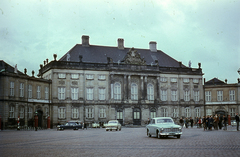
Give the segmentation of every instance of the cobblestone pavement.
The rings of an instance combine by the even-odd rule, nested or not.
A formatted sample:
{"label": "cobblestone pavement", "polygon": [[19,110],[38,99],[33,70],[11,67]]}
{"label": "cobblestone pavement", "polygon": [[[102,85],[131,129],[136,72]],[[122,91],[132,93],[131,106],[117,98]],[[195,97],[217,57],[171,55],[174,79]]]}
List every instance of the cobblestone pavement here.
{"label": "cobblestone pavement", "polygon": [[191,157],[219,157],[223,156],[232,157],[240,157],[240,132],[234,131],[225,131],[221,130],[215,131],[203,131],[203,129],[195,128],[183,129],[183,134],[180,139],[173,137],[158,139],[154,137],[149,138],[146,134],[146,129],[142,127],[143,128],[124,128],[120,131],[110,131],[106,132],[104,128],[99,129],[91,128],[87,130],[79,130],[75,131],[71,130],[59,131],[55,129],[32,131],[25,131],[5,130],[0,132],[0,157],[21,156],[30,156],[28,157],[39,156],[107,156],[136,157],[147,156],[157,156],[166,157],[164,156]]}

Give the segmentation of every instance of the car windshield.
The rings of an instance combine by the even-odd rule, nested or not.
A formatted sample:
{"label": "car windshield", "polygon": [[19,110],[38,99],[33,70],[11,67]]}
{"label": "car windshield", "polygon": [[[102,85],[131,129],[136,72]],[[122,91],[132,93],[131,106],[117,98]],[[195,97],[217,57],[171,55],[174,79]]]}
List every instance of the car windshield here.
{"label": "car windshield", "polygon": [[115,121],[109,121],[111,122],[107,122],[110,123],[118,123]]}
{"label": "car windshield", "polygon": [[157,123],[173,123],[172,119],[157,119]]}

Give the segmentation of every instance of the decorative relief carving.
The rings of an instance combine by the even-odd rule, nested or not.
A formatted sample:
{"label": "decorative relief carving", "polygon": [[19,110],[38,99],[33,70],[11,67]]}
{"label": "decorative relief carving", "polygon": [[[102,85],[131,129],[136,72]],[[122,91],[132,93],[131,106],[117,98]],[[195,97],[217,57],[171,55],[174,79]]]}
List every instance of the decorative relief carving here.
{"label": "decorative relief carving", "polygon": [[124,63],[127,64],[131,64],[142,65],[146,65],[146,61],[143,59],[141,57],[139,53],[136,52],[138,51],[133,49],[135,48],[131,48],[127,54],[126,55],[124,59],[123,60]]}
{"label": "decorative relief carving", "polygon": [[59,83],[60,85],[64,85],[65,83],[65,81],[59,81]]}
{"label": "decorative relief carving", "polygon": [[78,85],[78,82],[76,81],[72,81],[72,85]]}

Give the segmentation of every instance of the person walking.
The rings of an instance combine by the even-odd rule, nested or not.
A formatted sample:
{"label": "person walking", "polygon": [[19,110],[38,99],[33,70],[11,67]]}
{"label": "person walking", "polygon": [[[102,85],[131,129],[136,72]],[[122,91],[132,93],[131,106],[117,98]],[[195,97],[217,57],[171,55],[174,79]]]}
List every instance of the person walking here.
{"label": "person walking", "polygon": [[190,117],[191,128],[193,128],[193,122],[194,124],[192,117]]}
{"label": "person walking", "polygon": [[219,122],[218,115],[216,114],[213,119],[214,119],[214,129],[217,130],[218,130],[218,124]]}
{"label": "person walking", "polygon": [[208,123],[209,130],[213,131],[212,130],[213,122],[214,121],[212,117],[212,114],[209,118]]}
{"label": "person walking", "polygon": [[219,119],[219,128],[221,131],[222,127],[222,123],[223,119],[221,115],[220,114],[218,115]]}
{"label": "person walking", "polygon": [[187,117],[185,119],[185,125],[187,129],[188,127],[188,125],[189,121]]}
{"label": "person walking", "polygon": [[235,118],[237,125],[237,131],[239,131],[239,117],[237,112]]}
{"label": "person walking", "polygon": [[228,121],[226,116],[224,114],[223,116],[223,120],[224,126],[224,130],[227,130],[227,121]]}
{"label": "person walking", "polygon": [[183,129],[183,124],[184,122],[182,118],[182,116],[179,121],[180,124]]}
{"label": "person walking", "polygon": [[202,122],[204,130],[205,131],[207,127],[206,126],[206,119],[204,115],[202,121]]}

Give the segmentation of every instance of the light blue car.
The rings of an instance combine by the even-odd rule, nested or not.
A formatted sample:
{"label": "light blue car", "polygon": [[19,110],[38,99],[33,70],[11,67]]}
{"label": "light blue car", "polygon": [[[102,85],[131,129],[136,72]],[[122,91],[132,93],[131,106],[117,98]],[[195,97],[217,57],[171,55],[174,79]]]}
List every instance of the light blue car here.
{"label": "light blue car", "polygon": [[158,117],[151,119],[150,123],[146,126],[147,132],[147,136],[150,137],[153,135],[157,137],[158,138],[166,137],[170,136],[174,136],[178,138],[180,138],[182,134],[182,129],[180,125],[176,125],[171,117]]}

